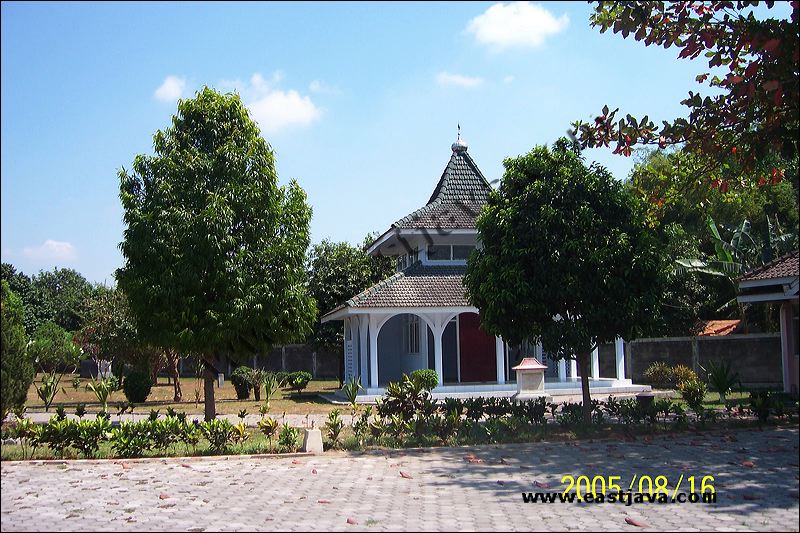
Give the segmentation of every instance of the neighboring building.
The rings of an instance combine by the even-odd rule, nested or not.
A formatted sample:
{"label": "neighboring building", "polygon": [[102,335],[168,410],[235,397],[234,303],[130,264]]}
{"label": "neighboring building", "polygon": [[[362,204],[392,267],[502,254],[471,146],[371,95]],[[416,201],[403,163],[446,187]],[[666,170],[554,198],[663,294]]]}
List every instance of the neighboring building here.
{"label": "neighboring building", "polygon": [[798,310],[800,278],[798,251],[796,250],[745,274],[739,280],[740,295],[736,299],[741,303],[776,303],[780,305],[780,323],[783,378],[784,392],[798,394],[799,357],[798,324]]}
{"label": "neighboring building", "polygon": [[735,333],[739,328],[741,321],[737,319],[738,320],[710,320],[702,322],[700,330],[697,334],[697,336],[723,336]]}
{"label": "neighboring building", "polygon": [[[343,320],[345,331],[345,379],[359,375],[368,395],[383,394],[386,383],[399,380],[403,373],[428,368],[437,370],[440,386],[433,392],[513,392],[515,376],[511,369],[523,356],[532,355],[548,365],[549,388],[573,388],[577,385],[575,363],[555,362],[542,353],[540,346],[531,346],[528,354],[518,348],[511,351],[501,338],[489,335],[480,328],[479,309],[469,304],[462,281],[466,270],[466,259],[479,244],[476,226],[476,220],[492,188],[468,153],[466,144],[460,137],[452,146],[452,156],[426,205],[397,221],[368,247],[368,254],[396,257],[397,267],[395,274],[360,293],[322,317],[322,321]],[[623,347],[621,339],[616,346],[616,379],[600,379],[597,350],[592,357],[592,386],[629,386],[631,381],[625,380]],[[571,368],[568,379],[567,366]]]}

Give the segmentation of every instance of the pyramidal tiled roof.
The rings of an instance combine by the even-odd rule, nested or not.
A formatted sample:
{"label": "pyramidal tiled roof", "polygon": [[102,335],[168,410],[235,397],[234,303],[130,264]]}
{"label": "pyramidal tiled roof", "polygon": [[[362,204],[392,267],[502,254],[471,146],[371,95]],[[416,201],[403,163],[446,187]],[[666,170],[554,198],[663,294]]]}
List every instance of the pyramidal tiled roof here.
{"label": "pyramidal tiled roof", "polygon": [[377,283],[353,297],[327,314],[332,314],[346,307],[364,308],[389,307],[470,307],[463,284],[463,276],[466,270],[466,265],[424,265],[419,261],[410,266],[386,279]]}
{"label": "pyramidal tiled roof", "polygon": [[436,228],[459,229],[476,228],[475,222],[492,188],[467,152],[466,144],[457,142],[453,146],[453,153],[427,204],[392,224],[392,228]]}

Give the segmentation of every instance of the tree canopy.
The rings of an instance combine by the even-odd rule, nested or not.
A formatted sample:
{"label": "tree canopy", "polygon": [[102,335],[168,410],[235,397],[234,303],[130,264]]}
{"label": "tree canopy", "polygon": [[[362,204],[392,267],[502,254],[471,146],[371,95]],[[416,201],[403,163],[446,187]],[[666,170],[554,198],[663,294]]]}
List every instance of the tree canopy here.
{"label": "tree canopy", "polygon": [[660,329],[660,308],[668,262],[659,249],[658,241],[646,225],[644,206],[602,167],[585,165],[576,146],[561,138],[551,149],[538,145],[529,154],[504,160],[505,172],[499,189],[492,192],[477,222],[481,247],[468,260],[465,284],[470,302],[481,310],[481,324],[486,331],[517,344],[526,339],[540,340],[546,351],[559,357],[577,359],[583,381],[585,415],[589,410],[588,355],[598,343],[613,342],[616,337],[631,339]]}
{"label": "tree canopy", "polygon": [[[393,260],[388,257],[371,257],[365,251],[366,246],[374,240],[374,234],[368,234],[361,246],[353,246],[346,242],[333,242],[325,239],[311,248],[308,259],[309,291],[316,301],[320,316],[330,311],[351,297],[372,285],[390,276],[394,270]],[[309,343],[315,348],[339,354],[340,366],[340,381],[343,377],[343,329],[340,322],[322,324],[317,320]]]}
{"label": "tree canopy", "polygon": [[68,332],[54,322],[47,321],[42,323],[37,329],[28,348],[28,354],[42,372],[52,372],[70,367],[77,368],[83,355],[79,346],[74,342],[72,333]]}
{"label": "tree canopy", "polygon": [[193,98],[179,101],[171,126],[153,135],[154,156],[137,155],[131,171],[120,169],[120,193],[126,227],[121,248],[125,263],[117,272],[118,284],[126,293],[142,339],[155,345],[203,355],[206,371],[206,418],[214,418],[213,383],[221,355],[233,356],[268,351],[274,344],[302,340],[310,332],[317,310],[308,293],[305,263],[311,213],[304,192],[295,181],[279,187],[273,152],[236,94],[223,95],[206,87]]}
{"label": "tree canopy", "polygon": [[24,328],[24,310],[20,299],[10,290],[8,282],[4,279],[0,282],[1,288],[0,300],[2,339],[0,345],[1,352],[0,399],[2,403],[2,417],[5,418],[11,408],[24,405],[29,387],[33,381],[35,372],[30,356],[26,352],[27,338]]}
{"label": "tree canopy", "polygon": [[[610,29],[626,38],[630,36],[648,46],[677,47],[680,59],[693,59],[703,55],[708,59],[708,71],[697,73],[696,82],[711,87],[711,95],[704,96],[692,90],[681,103],[688,108],[688,116],[665,121],[659,127],[647,116],[639,118],[623,114],[606,106],[593,121],[573,123],[574,132],[582,147],[616,146],[613,152],[629,156],[636,144],[679,145],[705,158],[705,173],[722,164],[735,166],[736,183],[744,175],[754,184],[780,181],[785,173],[776,159],[791,160],[797,156],[798,122],[798,58],[798,10],[800,2],[790,3],[791,15],[787,18],[755,16],[754,9],[760,3],[753,1],[729,2],[660,2],[656,1],[630,2],[597,1],[590,22],[603,33]],[[776,2],[764,2],[768,10],[774,10]]]}

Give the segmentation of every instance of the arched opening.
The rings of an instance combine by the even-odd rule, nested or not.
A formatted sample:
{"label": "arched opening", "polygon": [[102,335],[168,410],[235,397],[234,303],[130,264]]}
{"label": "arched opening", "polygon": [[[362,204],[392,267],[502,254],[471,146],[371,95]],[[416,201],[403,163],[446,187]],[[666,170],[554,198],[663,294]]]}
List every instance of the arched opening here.
{"label": "arched opening", "polygon": [[434,368],[433,357],[433,346],[432,333],[426,321],[418,315],[410,313],[403,313],[394,316],[387,320],[379,330],[378,339],[378,381],[380,386],[385,386],[386,383],[400,380],[403,374],[408,374],[419,369]]}

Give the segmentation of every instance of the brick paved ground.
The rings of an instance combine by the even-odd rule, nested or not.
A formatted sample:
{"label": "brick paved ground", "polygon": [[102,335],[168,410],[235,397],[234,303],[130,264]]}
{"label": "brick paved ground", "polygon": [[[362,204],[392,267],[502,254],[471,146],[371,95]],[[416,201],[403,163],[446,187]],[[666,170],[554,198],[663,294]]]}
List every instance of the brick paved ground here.
{"label": "brick paved ground", "polygon": [[[3,462],[0,468],[2,483],[1,530],[5,531],[92,530],[178,530],[189,531],[248,530],[570,530],[575,531],[640,530],[626,522],[626,518],[659,530],[703,531],[798,530],[798,428],[656,437],[652,441],[620,442],[599,441],[574,444],[533,444],[347,454],[339,453],[291,458],[213,458],[134,461],[70,461],[58,463]],[[719,498],[717,505],[690,504],[622,506],[618,504],[523,504],[520,492],[537,490],[533,483],[549,484],[557,491],[563,474],[620,475],[624,482],[634,475],[667,475],[673,484],[680,475],[714,475]],[[464,460],[472,452],[479,460]]]}

